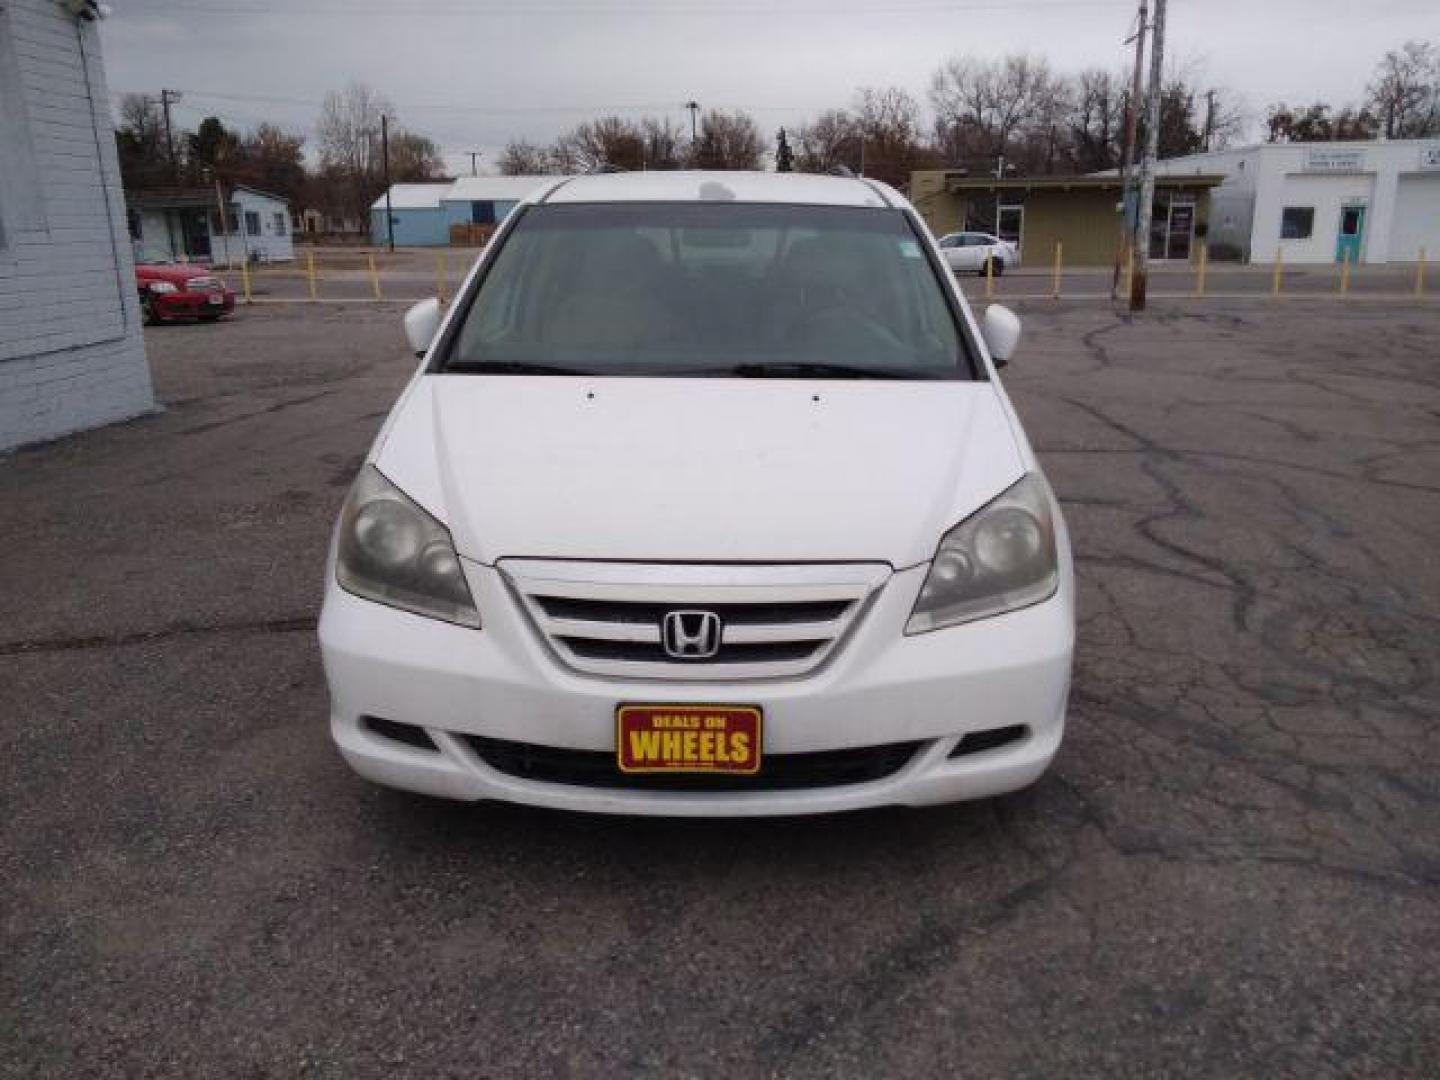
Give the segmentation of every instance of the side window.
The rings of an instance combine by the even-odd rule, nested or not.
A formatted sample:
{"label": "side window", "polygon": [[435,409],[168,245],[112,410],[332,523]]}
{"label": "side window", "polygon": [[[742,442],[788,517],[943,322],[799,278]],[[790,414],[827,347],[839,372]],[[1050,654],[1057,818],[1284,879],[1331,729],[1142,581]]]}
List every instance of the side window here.
{"label": "side window", "polygon": [[4,148],[0,155],[0,250],[5,249],[17,232],[46,229],[45,204],[18,64],[9,5],[0,5],[0,147]]}
{"label": "side window", "polygon": [[261,235],[261,223],[260,214],[256,211],[250,211],[246,210],[244,215],[246,227],[246,233],[251,236],[257,236]]}
{"label": "side window", "polygon": [[276,211],[274,214],[274,227],[277,236],[285,236],[287,231],[286,224],[286,214],[282,211]]}
{"label": "side window", "polygon": [[1311,237],[1313,231],[1314,207],[1286,207],[1282,209],[1281,227],[1280,234],[1282,239],[1306,239]]}

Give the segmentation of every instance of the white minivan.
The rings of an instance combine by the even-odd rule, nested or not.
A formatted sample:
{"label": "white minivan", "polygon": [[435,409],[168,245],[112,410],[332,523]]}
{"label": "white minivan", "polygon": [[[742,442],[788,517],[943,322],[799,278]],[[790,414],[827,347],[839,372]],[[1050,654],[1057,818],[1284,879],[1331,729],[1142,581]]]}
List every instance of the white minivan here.
{"label": "white minivan", "polygon": [[1008,793],[1038,779],[1062,741],[1074,637],[1074,580],[1061,512],[995,372],[1018,342],[1019,322],[997,306],[977,325],[924,224],[895,190],[863,179],[790,174],[680,173],[602,174],[556,181],[518,206],[446,310],[428,300],[406,315],[406,331],[422,362],[382,428],[342,508],[332,547],[319,635],[330,693],[332,735],[350,766],[374,781],[432,795],[625,814],[778,815],[945,802]]}

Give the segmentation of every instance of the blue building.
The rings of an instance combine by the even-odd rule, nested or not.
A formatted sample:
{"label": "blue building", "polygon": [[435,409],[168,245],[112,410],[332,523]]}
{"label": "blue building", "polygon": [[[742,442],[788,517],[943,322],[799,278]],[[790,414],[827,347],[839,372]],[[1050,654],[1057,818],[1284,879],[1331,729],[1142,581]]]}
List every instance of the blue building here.
{"label": "blue building", "polygon": [[[442,246],[448,244],[448,229],[443,218],[440,201],[452,184],[446,182],[436,183],[408,183],[392,185],[389,194],[389,206],[395,244],[403,246]],[[387,243],[389,237],[386,222],[387,198],[382,194],[371,206],[371,240],[377,244]]]}
{"label": "blue building", "polygon": [[[401,246],[444,246],[450,243],[450,228],[452,224],[498,225],[522,199],[538,188],[560,178],[551,176],[483,176],[462,178],[450,183],[396,184],[390,190],[391,219],[395,244]],[[387,242],[386,200],[383,194],[371,207],[371,239],[376,244]]]}

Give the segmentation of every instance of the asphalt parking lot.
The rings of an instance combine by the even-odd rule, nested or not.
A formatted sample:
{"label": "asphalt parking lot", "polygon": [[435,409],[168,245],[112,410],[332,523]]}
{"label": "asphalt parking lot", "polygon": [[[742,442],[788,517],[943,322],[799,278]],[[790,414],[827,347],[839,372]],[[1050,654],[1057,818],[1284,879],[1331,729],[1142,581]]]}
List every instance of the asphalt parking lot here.
{"label": "asphalt parking lot", "polygon": [[224,325],[157,327],[146,333],[163,414],[0,458],[0,812],[0,1076],[53,1076],[1434,1076],[1440,1069],[1440,559],[1440,306],[1249,301],[1161,305],[1134,322],[1101,304],[1025,304],[1026,341],[1005,378],[1068,514],[1078,558],[1082,616],[1068,739],[1052,772],[1029,792],[980,804],[809,820],[710,822],[613,819],[429,801],[373,788],[351,775],[328,744],[325,692],[313,633],[328,528],[364,451],[410,369],[394,305],[255,306]]}

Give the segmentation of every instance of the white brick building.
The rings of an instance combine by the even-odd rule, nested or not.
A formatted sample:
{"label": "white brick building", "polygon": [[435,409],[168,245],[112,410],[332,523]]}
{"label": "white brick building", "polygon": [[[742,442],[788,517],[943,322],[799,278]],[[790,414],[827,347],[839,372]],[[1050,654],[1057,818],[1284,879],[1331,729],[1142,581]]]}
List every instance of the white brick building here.
{"label": "white brick building", "polygon": [[0,0],[0,450],[135,416],[154,408],[153,394],[144,349],[129,238],[96,23],[75,16],[62,0]]}
{"label": "white brick building", "polygon": [[1383,141],[1263,144],[1163,160],[1158,165],[1161,175],[1176,176],[1194,173],[1222,173],[1227,179],[1212,193],[1208,240],[1213,254],[1220,245],[1255,263],[1272,263],[1278,255],[1286,263],[1329,263],[1347,259],[1353,263],[1414,262],[1424,253],[1430,262],[1440,256],[1440,139]]}

